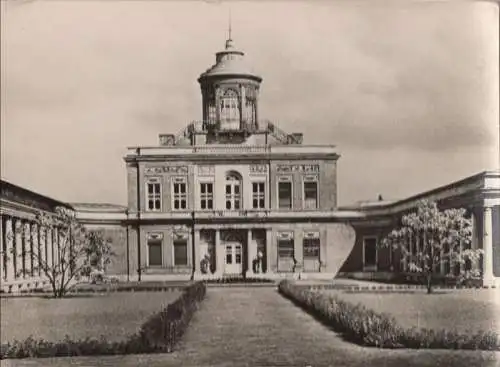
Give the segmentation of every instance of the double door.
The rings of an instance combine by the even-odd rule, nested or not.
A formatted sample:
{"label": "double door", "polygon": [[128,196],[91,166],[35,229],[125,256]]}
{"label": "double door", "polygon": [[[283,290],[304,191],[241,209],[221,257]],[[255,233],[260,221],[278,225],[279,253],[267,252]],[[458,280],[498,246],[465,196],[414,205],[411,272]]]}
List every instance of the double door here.
{"label": "double door", "polygon": [[235,243],[225,243],[225,274],[242,274],[243,268],[242,269],[243,255],[243,248],[241,243],[233,242]]}

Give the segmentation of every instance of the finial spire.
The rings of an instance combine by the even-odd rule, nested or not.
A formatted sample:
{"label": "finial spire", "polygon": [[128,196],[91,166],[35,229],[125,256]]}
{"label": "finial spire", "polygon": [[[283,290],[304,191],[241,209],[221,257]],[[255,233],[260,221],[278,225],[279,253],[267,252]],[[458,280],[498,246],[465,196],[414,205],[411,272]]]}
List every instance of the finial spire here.
{"label": "finial spire", "polygon": [[226,50],[229,49],[233,48],[232,31],[231,13],[231,9],[229,7],[228,25],[228,37],[226,41]]}

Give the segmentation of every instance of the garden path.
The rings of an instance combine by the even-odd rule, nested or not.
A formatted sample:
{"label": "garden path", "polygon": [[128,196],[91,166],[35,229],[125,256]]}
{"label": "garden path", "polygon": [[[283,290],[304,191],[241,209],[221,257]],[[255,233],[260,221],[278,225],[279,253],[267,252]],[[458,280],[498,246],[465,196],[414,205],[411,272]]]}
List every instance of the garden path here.
{"label": "garden path", "polygon": [[175,352],[171,354],[141,355],[45,359],[33,360],[11,360],[1,366],[39,366],[43,365],[60,366],[204,366],[350,366],[381,366],[385,367],[398,366],[494,366],[500,363],[499,353],[483,352],[431,350],[381,350],[373,348],[365,348],[345,342],[335,333],[327,328],[277,293],[275,288],[232,288],[210,288],[200,308],[194,316],[182,341]]}

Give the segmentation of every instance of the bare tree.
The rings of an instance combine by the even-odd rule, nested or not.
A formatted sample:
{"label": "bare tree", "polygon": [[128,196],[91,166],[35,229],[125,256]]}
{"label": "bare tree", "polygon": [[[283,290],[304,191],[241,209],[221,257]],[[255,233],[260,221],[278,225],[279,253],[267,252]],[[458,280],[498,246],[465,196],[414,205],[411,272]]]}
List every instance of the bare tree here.
{"label": "bare tree", "polygon": [[[391,246],[394,250],[399,250],[403,258],[408,260],[409,270],[422,275],[427,287],[427,293],[432,293],[432,288],[436,273],[438,273],[441,262],[446,259],[450,263],[465,265],[466,263],[470,265],[478,261],[482,250],[470,248],[472,235],[472,227],[471,220],[465,217],[465,209],[451,209],[440,211],[435,203],[423,199],[418,205],[416,211],[403,216],[401,220],[401,226],[393,230],[380,244],[385,247]],[[460,278],[479,276],[479,269],[466,269],[468,266],[461,266]]]}
{"label": "bare tree", "polygon": [[[105,255],[112,255],[110,241],[101,241],[102,235],[87,230],[77,219],[74,211],[63,207],[57,207],[55,213],[37,212],[35,221],[36,225],[31,227],[31,232],[25,231],[21,228],[16,229],[23,236],[33,238],[39,234],[40,246],[24,249],[23,257],[32,259],[33,271],[38,272],[49,281],[54,298],[62,298],[74,283],[83,275],[88,268],[90,259],[101,258]],[[106,259],[98,263],[104,264],[110,261]],[[13,247],[12,256],[18,256]]]}

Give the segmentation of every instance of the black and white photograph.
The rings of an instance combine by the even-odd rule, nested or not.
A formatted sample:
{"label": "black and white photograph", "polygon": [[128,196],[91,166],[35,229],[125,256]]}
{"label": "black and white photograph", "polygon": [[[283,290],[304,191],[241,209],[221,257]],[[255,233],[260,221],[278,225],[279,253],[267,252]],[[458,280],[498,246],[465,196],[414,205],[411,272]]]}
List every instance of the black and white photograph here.
{"label": "black and white photograph", "polygon": [[0,366],[237,367],[241,366],[340,367],[500,366],[500,13],[497,1],[391,0],[206,0],[0,0],[0,173]]}

